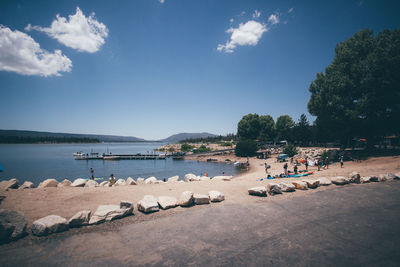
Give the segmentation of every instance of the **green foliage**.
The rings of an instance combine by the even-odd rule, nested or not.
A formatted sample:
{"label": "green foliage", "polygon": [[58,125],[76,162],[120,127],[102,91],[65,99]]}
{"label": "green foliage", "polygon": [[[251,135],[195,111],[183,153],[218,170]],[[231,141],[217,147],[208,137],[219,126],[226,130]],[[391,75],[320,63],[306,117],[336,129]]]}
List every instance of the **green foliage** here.
{"label": "green foliage", "polygon": [[200,138],[191,138],[179,141],[179,143],[214,143],[222,141],[226,141],[237,140],[237,136],[234,134],[229,134],[222,136],[222,135],[210,137]]}
{"label": "green foliage", "polygon": [[181,145],[181,151],[184,152],[188,152],[190,151],[195,147],[186,143],[185,143]]}
{"label": "green foliage", "polygon": [[398,134],[400,130],[400,124],[395,122],[399,120],[400,116],[400,30],[385,30],[374,36],[372,31],[364,29],[335,47],[335,56],[333,62],[326,68],[325,73],[318,73],[316,78],[310,86],[311,97],[308,104],[308,110],[312,115],[317,116],[316,124],[325,137],[339,140],[344,144],[348,144],[353,137],[366,137],[369,145],[373,145],[380,137],[391,134]]}
{"label": "green foliage", "polygon": [[282,115],[277,118],[276,125],[277,139],[280,140],[292,140],[292,131],[295,125],[295,123],[292,118],[288,115]]}
{"label": "green foliage", "polygon": [[201,145],[200,147],[194,150],[193,149],[194,153],[199,153],[208,152],[212,150],[204,145]]}
{"label": "green foliage", "polygon": [[303,144],[307,144],[308,142],[312,140],[312,130],[310,126],[307,118],[305,114],[301,114],[301,115],[298,122],[294,128],[292,138],[297,141]]}
{"label": "green foliage", "polygon": [[222,146],[229,147],[233,145],[231,142],[223,142],[219,144]]}
{"label": "green foliage", "polygon": [[292,157],[298,153],[297,150],[298,149],[294,146],[289,144],[289,145],[284,148],[283,153],[286,154],[290,157]]}
{"label": "green foliage", "polygon": [[260,133],[260,126],[259,115],[257,114],[247,114],[239,121],[238,125],[237,134],[240,139],[249,139],[254,140],[258,138]]}
{"label": "green foliage", "polygon": [[240,140],[237,144],[235,150],[235,155],[241,157],[253,156],[255,155],[258,148],[257,147],[257,143],[256,141],[247,139],[248,140]]}
{"label": "green foliage", "polygon": [[273,118],[269,115],[263,115],[259,117],[260,131],[258,139],[261,141],[269,141],[274,139],[275,137],[275,123]]}

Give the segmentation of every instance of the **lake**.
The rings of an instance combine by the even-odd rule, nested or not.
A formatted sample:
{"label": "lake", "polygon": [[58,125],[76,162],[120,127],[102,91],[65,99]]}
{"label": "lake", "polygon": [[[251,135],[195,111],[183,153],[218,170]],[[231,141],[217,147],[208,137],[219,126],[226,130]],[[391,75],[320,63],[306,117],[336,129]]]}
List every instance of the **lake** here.
{"label": "lake", "polygon": [[89,169],[93,167],[95,177],[101,177],[108,178],[112,172],[116,178],[124,178],[131,177],[136,180],[139,177],[148,178],[146,177],[154,176],[158,179],[168,178],[175,175],[179,175],[182,181],[185,174],[192,173],[199,175],[203,174],[207,172],[209,176],[222,175],[223,171],[227,175],[234,175],[239,172],[232,164],[190,161],[188,160],[174,160],[170,158],[163,160],[119,160],[115,161],[99,160],[75,160],[72,153],[80,151],[87,153],[93,152],[97,152],[101,154],[106,152],[132,154],[140,153],[144,154],[149,153],[153,153],[154,149],[162,145],[161,143],[152,143],[111,143],[89,144],[0,144],[0,162],[3,167],[3,172],[0,172],[0,180],[4,180],[13,178],[17,178],[21,184],[25,181],[32,181],[36,186],[42,181],[49,178],[54,178],[60,181],[66,179],[73,180],[80,177],[85,178],[89,177]]}

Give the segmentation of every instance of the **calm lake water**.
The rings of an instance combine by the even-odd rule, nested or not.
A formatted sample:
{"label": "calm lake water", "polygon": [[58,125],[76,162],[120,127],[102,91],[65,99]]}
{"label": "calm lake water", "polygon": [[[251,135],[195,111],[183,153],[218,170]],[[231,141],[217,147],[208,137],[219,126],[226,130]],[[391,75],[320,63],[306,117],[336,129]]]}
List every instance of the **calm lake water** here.
{"label": "calm lake water", "polygon": [[93,167],[95,177],[101,177],[108,178],[111,173],[116,177],[125,179],[130,176],[136,180],[139,177],[147,178],[154,175],[157,179],[164,179],[178,174],[182,180],[186,173],[193,173],[197,175],[208,172],[209,176],[221,175],[224,171],[228,175],[235,175],[238,171],[233,165],[221,163],[209,163],[193,161],[165,159],[167,160],[121,160],[117,161],[91,160],[74,160],[73,153],[80,151],[87,153],[93,151],[101,154],[106,152],[131,154],[142,153],[153,153],[153,149],[163,145],[159,143],[102,143],[100,144],[0,144],[0,162],[3,167],[3,172],[0,172],[0,180],[4,180],[13,178],[17,178],[21,183],[25,181],[30,181],[37,185],[46,178],[54,178],[59,181],[66,179],[73,180],[80,177],[89,178],[89,169]]}

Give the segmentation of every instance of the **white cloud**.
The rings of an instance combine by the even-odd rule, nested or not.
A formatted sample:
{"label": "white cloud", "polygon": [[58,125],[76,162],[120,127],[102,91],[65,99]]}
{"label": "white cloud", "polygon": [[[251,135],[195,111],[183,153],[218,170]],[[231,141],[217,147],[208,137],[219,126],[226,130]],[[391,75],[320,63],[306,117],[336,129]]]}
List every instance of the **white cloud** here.
{"label": "white cloud", "polygon": [[67,72],[71,71],[72,63],[69,58],[62,54],[60,50],[55,50],[53,54],[45,50],[41,49],[39,44],[31,37],[27,34],[17,30],[13,31],[10,28],[0,25],[0,70],[14,72],[25,75],[37,75],[46,77],[54,75],[57,76],[61,76],[60,72]]}
{"label": "white cloud", "polygon": [[252,16],[254,18],[259,18],[261,16],[261,12],[257,10],[255,10]]}
{"label": "white cloud", "polygon": [[280,20],[279,14],[277,13],[273,14],[272,13],[268,19],[268,22],[272,25],[278,24]]}
{"label": "white cloud", "polygon": [[234,20],[232,17],[229,21],[230,21],[231,24],[232,22],[233,24]]}
{"label": "white cloud", "polygon": [[103,24],[95,19],[94,13],[87,18],[82,12],[78,6],[74,15],[69,15],[68,19],[57,14],[55,19],[52,23],[50,27],[44,27],[27,25],[25,29],[26,31],[35,30],[43,32],[66,46],[82,52],[88,52],[93,53],[98,51],[105,42],[105,39],[108,35],[108,28]]}
{"label": "white cloud", "polygon": [[293,7],[289,9],[288,12],[288,13],[292,13],[294,9]]}
{"label": "white cloud", "polygon": [[231,33],[230,40],[223,44],[218,44],[217,50],[221,52],[223,51],[227,53],[232,53],[237,46],[247,46],[245,45],[253,46],[257,45],[258,42],[262,36],[264,32],[269,31],[265,24],[260,23],[253,20],[247,21],[249,22],[239,24],[239,28],[231,28],[226,31],[227,33]]}
{"label": "white cloud", "polygon": [[165,1],[166,0],[159,0],[159,1],[162,5]]}

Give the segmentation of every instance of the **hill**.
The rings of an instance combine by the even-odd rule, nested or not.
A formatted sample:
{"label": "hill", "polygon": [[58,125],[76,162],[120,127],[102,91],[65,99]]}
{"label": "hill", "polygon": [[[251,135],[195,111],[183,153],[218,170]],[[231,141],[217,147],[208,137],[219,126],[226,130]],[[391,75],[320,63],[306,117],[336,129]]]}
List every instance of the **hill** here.
{"label": "hill", "polygon": [[33,131],[11,130],[0,130],[0,137],[10,137],[33,138],[52,137],[57,138],[61,137],[70,138],[78,138],[82,139],[87,138],[100,140],[98,141],[102,142],[142,142],[147,141],[141,138],[126,136],[105,135],[87,134],[79,134],[63,133],[43,132]]}
{"label": "hill", "polygon": [[176,134],[164,139],[160,140],[161,142],[170,143],[176,143],[182,140],[189,139],[203,138],[208,137],[212,137],[216,136],[216,135],[209,133],[204,132],[202,133],[182,133]]}

